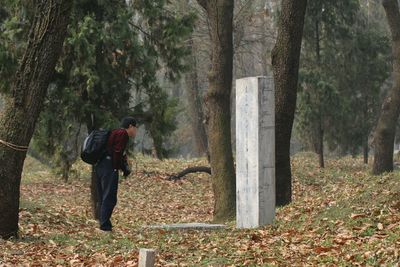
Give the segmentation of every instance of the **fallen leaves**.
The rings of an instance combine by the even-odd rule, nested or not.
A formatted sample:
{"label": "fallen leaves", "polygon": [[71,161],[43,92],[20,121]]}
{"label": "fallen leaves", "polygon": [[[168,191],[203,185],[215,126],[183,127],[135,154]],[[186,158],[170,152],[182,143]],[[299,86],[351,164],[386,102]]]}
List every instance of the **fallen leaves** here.
{"label": "fallen leaves", "polygon": [[351,214],[350,218],[352,219],[363,218],[367,217],[367,214]]}
{"label": "fallen leaves", "polygon": [[89,187],[89,169],[84,165],[75,166],[80,169],[81,177],[68,184],[62,184],[37,163],[28,162],[22,187],[22,206],[20,214],[21,241],[0,241],[0,265],[65,266],[137,266],[138,248],[145,247],[157,249],[157,266],[262,266],[271,265],[284,266],[393,265],[399,262],[400,240],[400,220],[399,211],[400,181],[398,173],[377,177],[370,176],[368,169],[361,161],[348,158],[328,161],[326,170],[318,171],[317,160],[313,155],[307,154],[293,157],[293,203],[277,210],[275,224],[251,230],[236,230],[232,221],[224,231],[171,231],[143,229],[142,225],[165,223],[192,222],[208,222],[212,220],[213,199],[210,176],[201,174],[190,174],[186,180],[175,183],[165,180],[168,175],[188,166],[204,164],[204,160],[170,160],[160,161],[140,157],[136,160],[134,174],[120,183],[118,202],[113,218],[115,231],[111,236],[96,232],[97,222],[91,217]]}
{"label": "fallen leaves", "polygon": [[[330,251],[339,249],[339,247],[337,246],[331,246],[329,247],[316,247],[313,249],[315,253],[316,252],[318,254],[320,254],[324,252],[330,252]],[[327,255],[329,254],[324,254]]]}

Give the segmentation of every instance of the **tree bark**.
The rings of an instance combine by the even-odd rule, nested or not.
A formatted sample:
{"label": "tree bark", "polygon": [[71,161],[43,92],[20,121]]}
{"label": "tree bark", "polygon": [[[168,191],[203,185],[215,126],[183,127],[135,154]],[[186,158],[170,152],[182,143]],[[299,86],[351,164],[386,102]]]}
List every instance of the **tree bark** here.
{"label": "tree bark", "polygon": [[[319,102],[319,118],[317,134],[318,142],[318,148],[317,152],[319,157],[319,164],[320,168],[325,168],[324,157],[324,136],[323,115],[323,106],[322,108],[323,103],[321,103],[321,97],[320,92],[318,92],[319,96],[318,98]],[[318,18],[315,23],[316,49],[316,51],[317,63],[319,67],[321,65],[321,61],[320,34],[320,24]]]}
{"label": "tree bark", "polygon": [[393,160],[394,146],[396,127],[400,111],[400,14],[399,5],[397,0],[385,0],[382,1],[390,28],[392,36],[393,68],[394,84],[392,88],[389,92],[383,103],[379,119],[375,130],[373,143],[374,149],[374,159],[372,172],[376,175],[386,172],[390,172],[393,171]]}
{"label": "tree bark", "polygon": [[322,122],[322,117],[319,122],[318,137],[318,146],[319,164],[320,168],[325,168],[324,157],[324,132]]}
{"label": "tree bark", "polygon": [[[97,178],[94,166],[92,166],[91,171],[90,196],[90,200],[94,219],[98,220],[100,217],[100,197],[98,193],[97,182]],[[86,114],[86,124],[88,132],[89,135],[93,130],[98,129],[98,125],[96,118],[94,114],[88,114],[90,113]]]}
{"label": "tree bark", "polygon": [[[33,134],[38,117],[42,108],[47,89],[61,51],[69,19],[72,1],[62,0],[37,0],[35,10],[35,15],[29,35],[27,47],[15,77],[15,81],[12,87],[12,94],[8,97],[5,109],[0,118],[0,139],[19,146],[28,146]],[[0,238],[18,237],[18,220],[21,174],[26,154],[25,150],[18,151],[0,144],[0,179],[2,186],[0,186]]]}
{"label": "tree bark", "polygon": [[203,106],[199,92],[199,82],[197,72],[197,61],[195,53],[193,46],[193,40],[189,40],[189,44],[191,51],[191,59],[190,64],[191,68],[190,72],[186,76],[186,86],[188,94],[188,101],[191,118],[192,129],[194,138],[196,153],[197,156],[203,156],[207,154],[207,143],[208,143],[206,131],[204,123],[204,115]]}
{"label": "tree bark", "polygon": [[368,143],[369,135],[369,125],[368,120],[369,122],[369,115],[368,108],[369,98],[367,93],[364,97],[364,104],[363,121],[362,125],[363,129],[362,143],[363,149],[363,158],[364,164],[368,164],[369,160],[369,141]]}
{"label": "tree bark", "polygon": [[288,0],[282,0],[282,6],[278,29],[278,34],[276,44],[272,52],[272,62],[274,75],[275,89],[276,115],[276,202],[277,206],[285,205],[290,203],[292,199],[292,181],[290,159],[290,143],[297,97],[299,63],[301,44],[303,32],[305,12],[307,4],[307,0],[298,0],[294,1]]}
{"label": "tree bark", "polygon": [[209,19],[212,51],[211,58],[212,64],[209,76],[209,87],[205,99],[207,109],[208,139],[214,196],[215,200],[214,209],[214,222],[220,222],[227,221],[235,218],[236,208],[236,188],[235,173],[231,141],[231,102],[233,59],[233,18],[234,0],[198,0],[199,4],[205,8]]}
{"label": "tree bark", "polygon": [[163,160],[164,158],[163,150],[162,146],[163,142],[162,136],[154,130],[150,130],[150,134],[153,140],[152,155],[159,160]]}
{"label": "tree bark", "polygon": [[97,177],[94,166],[92,166],[91,171],[91,185],[90,183],[91,198],[92,214],[93,212],[94,219],[99,220],[100,218],[100,197],[98,192],[97,183]]}
{"label": "tree bark", "polygon": [[369,158],[369,149],[368,140],[368,136],[366,136],[362,139],[364,139],[363,144],[363,152],[364,164],[368,164]]}
{"label": "tree bark", "polygon": [[68,183],[71,166],[71,163],[69,161],[65,161],[61,164],[62,172],[62,179],[64,183]]}

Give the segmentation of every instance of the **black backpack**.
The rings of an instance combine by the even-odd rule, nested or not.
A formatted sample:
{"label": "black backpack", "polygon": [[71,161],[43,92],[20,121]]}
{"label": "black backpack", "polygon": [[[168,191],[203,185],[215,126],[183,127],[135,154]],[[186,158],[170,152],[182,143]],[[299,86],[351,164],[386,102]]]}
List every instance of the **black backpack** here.
{"label": "black backpack", "polygon": [[93,130],[85,140],[82,146],[81,155],[81,159],[86,163],[94,165],[106,156],[107,150],[107,142],[111,131],[109,130],[100,129],[100,130]]}

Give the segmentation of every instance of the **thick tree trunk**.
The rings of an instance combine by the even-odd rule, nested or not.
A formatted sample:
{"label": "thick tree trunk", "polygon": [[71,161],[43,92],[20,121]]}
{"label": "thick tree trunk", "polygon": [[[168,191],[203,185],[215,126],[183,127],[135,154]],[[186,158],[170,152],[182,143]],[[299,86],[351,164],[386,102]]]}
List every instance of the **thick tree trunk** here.
{"label": "thick tree trunk", "polygon": [[[318,151],[317,151],[319,158],[319,164],[320,168],[325,168],[324,155],[324,138],[323,117],[323,113],[322,111],[323,109],[321,101],[321,95],[319,98],[319,116],[320,116],[318,124]],[[321,63],[321,53],[320,42],[320,24],[318,18],[315,23],[316,49],[317,62],[319,66]]]}
{"label": "thick tree trunk", "polygon": [[92,211],[93,215],[96,220],[100,219],[100,197],[98,192],[97,183],[97,178],[94,166],[92,166],[91,175],[91,182],[90,186],[91,196],[91,201]]}
{"label": "thick tree trunk", "polygon": [[[100,213],[99,206],[100,208],[100,203],[97,185],[97,177],[96,175],[94,166],[93,165],[91,169],[90,190],[91,194],[90,195],[90,200],[92,209],[93,217],[98,220],[100,217]],[[90,134],[93,130],[98,129],[98,124],[97,126],[96,118],[94,114],[86,114],[86,125],[88,130],[88,134]]]}
{"label": "thick tree trunk", "polygon": [[209,75],[209,87],[205,100],[207,108],[208,137],[211,169],[215,202],[214,211],[214,222],[220,222],[227,221],[235,217],[236,209],[236,188],[235,173],[231,141],[231,116],[230,107],[232,84],[233,58],[233,16],[234,0],[197,0],[206,10],[209,18],[212,52],[212,66]]}
{"label": "thick tree trunk", "polygon": [[[59,57],[66,34],[72,2],[64,0],[37,0],[36,4],[35,17],[29,35],[27,47],[16,75],[12,90],[12,95],[8,97],[5,109],[0,118],[0,139],[9,143],[21,146],[28,146],[34,131],[37,119],[42,108],[47,89],[56,64]],[[18,219],[21,175],[26,152],[23,148],[19,151],[0,144],[0,227],[0,234],[1,238],[18,237]]]}
{"label": "thick tree trunk", "polygon": [[207,154],[207,143],[208,143],[206,131],[204,123],[204,115],[203,106],[201,98],[199,91],[200,90],[198,77],[197,72],[197,61],[194,49],[193,48],[193,40],[190,40],[189,45],[192,52],[190,64],[191,68],[190,72],[186,76],[186,86],[188,94],[188,101],[190,113],[192,128],[197,156],[203,156]]}
{"label": "thick tree trunk", "polygon": [[272,62],[274,75],[275,89],[276,115],[276,202],[277,206],[285,205],[291,202],[292,196],[292,183],[290,159],[290,143],[297,97],[299,61],[303,31],[305,11],[306,10],[307,0],[298,0],[294,1],[288,0],[283,0],[282,5],[278,29],[278,34],[276,44],[272,52]]}
{"label": "thick tree trunk", "polygon": [[374,160],[372,173],[377,175],[386,172],[393,171],[393,162],[394,144],[397,121],[400,113],[400,14],[398,0],[384,0],[383,4],[392,35],[393,67],[394,84],[393,87],[388,94],[383,103],[381,113],[375,130],[373,143],[374,147]]}

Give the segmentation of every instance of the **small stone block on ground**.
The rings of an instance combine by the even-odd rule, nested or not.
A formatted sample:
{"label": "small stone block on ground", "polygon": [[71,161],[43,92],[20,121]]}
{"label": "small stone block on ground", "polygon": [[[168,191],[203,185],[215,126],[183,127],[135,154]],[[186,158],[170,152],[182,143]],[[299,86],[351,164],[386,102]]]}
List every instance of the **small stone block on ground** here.
{"label": "small stone block on ground", "polygon": [[153,249],[140,249],[139,252],[139,262],[138,266],[141,267],[154,267],[155,263],[155,250]]}
{"label": "small stone block on ground", "polygon": [[169,224],[149,225],[144,227],[147,228],[154,229],[175,230],[217,230],[226,228],[226,226],[222,224],[217,224],[197,223],[183,223],[181,224]]}

